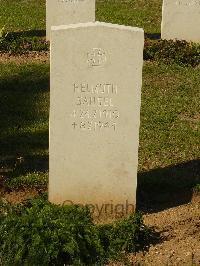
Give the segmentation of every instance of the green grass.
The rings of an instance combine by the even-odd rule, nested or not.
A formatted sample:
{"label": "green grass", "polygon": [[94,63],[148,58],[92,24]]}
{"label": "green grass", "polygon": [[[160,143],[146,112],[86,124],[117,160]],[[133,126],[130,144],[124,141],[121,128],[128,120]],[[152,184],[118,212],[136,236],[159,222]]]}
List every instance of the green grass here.
{"label": "green grass", "polygon": [[[190,67],[182,67],[175,64],[169,65],[162,63],[150,62],[146,62],[144,66],[143,78],[141,118],[140,138],[139,161],[139,171],[142,172],[166,168],[176,164],[197,160],[200,156],[199,111],[200,94],[199,89],[200,83],[199,76],[200,72],[199,67],[194,68]],[[1,160],[5,162],[10,160],[13,168],[13,173],[10,173],[10,178],[14,178],[14,181],[9,180],[8,184],[17,184],[20,188],[20,181],[24,187],[24,182],[31,185],[33,181],[31,177],[31,173],[38,172],[42,172],[41,179],[43,179],[43,172],[48,171],[48,130],[49,108],[49,65],[44,63],[0,63],[0,97],[1,101],[0,110],[0,122],[1,126],[0,137],[0,148]],[[183,173],[175,171],[173,182]],[[197,167],[192,170],[189,168],[185,170],[189,175],[191,171],[196,171]],[[162,174],[162,170],[158,178],[162,183]],[[158,176],[153,172],[152,179]],[[178,182],[182,185],[181,178]],[[192,176],[190,182],[194,181]],[[168,183],[172,181],[169,177]],[[20,156],[23,160],[19,161]],[[154,184],[158,181],[154,180]]]}
{"label": "green grass", "polygon": [[182,204],[190,201],[192,194],[192,188],[200,183],[200,130],[200,118],[199,111],[200,93],[199,89],[200,85],[200,68],[182,67],[176,64],[170,64],[146,62],[144,66],[141,114],[139,160],[138,191],[139,205],[142,205],[141,200],[150,206],[150,200],[161,206],[163,201],[170,206],[174,206],[170,198],[173,194],[175,199],[175,204]]}
{"label": "green grass", "polygon": [[0,3],[1,8],[0,11],[0,27],[1,29],[4,25],[7,31],[18,31],[41,30],[45,30],[45,1],[43,0],[1,0]]}
{"label": "green grass", "polygon": [[128,0],[124,1],[116,0],[97,0],[96,11],[96,20],[112,23],[144,28],[145,32],[153,34],[160,33],[161,15],[162,0]]}
{"label": "green grass", "polygon": [[0,113],[1,113],[0,118],[1,129],[0,136],[0,154],[7,157],[11,156],[25,156],[37,154],[43,155],[48,153],[48,119],[49,97],[49,65],[37,63],[33,64],[21,64],[10,63],[6,64],[0,64],[0,96],[1,100]]}
{"label": "green grass", "polygon": [[5,189],[34,188],[41,189],[46,188],[47,184],[48,158],[48,130],[49,108],[49,65],[42,63],[25,63],[21,64],[17,63],[0,64],[0,97],[1,101],[0,110],[0,122],[1,126],[0,137],[0,163],[4,169],[5,168],[12,169],[8,174],[5,184]]}
{"label": "green grass", "polygon": [[141,113],[141,119],[139,165],[139,170],[147,170],[159,167],[165,167],[174,164],[196,159],[200,156],[200,134],[199,130],[200,120],[199,111],[200,93],[199,89],[200,83],[200,68],[185,67],[181,67],[177,65],[168,65],[156,63],[145,63],[143,78],[142,104]]}
{"label": "green grass", "polygon": [[[182,171],[175,170],[173,174],[167,170],[164,174],[162,169],[167,169],[172,165],[192,162],[192,168],[188,167],[185,172],[195,172],[198,167],[195,162],[200,155],[199,148],[199,126],[200,120],[198,110],[198,105],[200,100],[199,89],[200,83],[199,79],[200,73],[199,67],[194,68],[189,66],[182,67],[177,65],[190,64],[194,66],[199,59],[199,46],[194,47],[184,43],[157,42],[153,41],[146,44],[145,53],[146,59],[155,60],[155,62],[146,62],[144,67],[142,97],[139,161],[139,172],[152,171],[150,175],[156,183],[155,179],[163,181],[162,177],[169,175],[173,177],[182,176]],[[1,126],[0,137],[0,148],[1,160],[5,166],[12,165],[13,172],[11,175],[13,179],[13,184],[27,184],[33,182],[30,174],[41,173],[48,171],[48,121],[49,99],[49,65],[44,63],[25,63],[21,64],[17,63],[0,63],[0,122]],[[22,38],[14,33],[13,38],[10,43],[5,43],[5,51],[10,44],[9,50],[17,51],[48,49],[48,45],[33,38],[33,36],[43,36],[45,32],[45,0],[1,0],[0,23],[0,30],[5,24],[5,30],[10,32],[17,31],[24,31]],[[116,0],[97,0],[96,7],[96,19],[100,21],[143,27],[146,33],[155,34],[160,33],[161,11],[162,0],[128,0],[124,1]],[[173,180],[165,178],[169,184]],[[158,173],[153,171],[159,168]],[[23,38],[28,38],[25,43]],[[22,159],[19,164],[19,157]]]}
{"label": "green grass", "polygon": [[[160,33],[161,11],[162,0],[128,0],[124,1],[116,0],[96,0],[96,20],[107,22],[127,25],[140,27],[144,28],[145,32],[150,33]],[[36,31],[45,31],[45,0],[1,0],[0,3],[1,7],[0,14],[0,29],[4,26],[7,31],[32,31],[33,35],[39,33]]]}

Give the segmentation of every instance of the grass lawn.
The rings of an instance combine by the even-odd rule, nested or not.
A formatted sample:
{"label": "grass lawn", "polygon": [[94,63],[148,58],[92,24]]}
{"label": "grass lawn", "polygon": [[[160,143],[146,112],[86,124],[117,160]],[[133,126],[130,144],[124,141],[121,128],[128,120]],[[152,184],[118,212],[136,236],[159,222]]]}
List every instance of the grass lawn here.
{"label": "grass lawn", "polygon": [[[200,99],[199,90],[200,83],[199,76],[199,68],[183,67],[174,64],[170,65],[146,62],[144,66],[142,96],[141,123],[140,136],[139,165],[139,171],[147,171],[158,168],[162,168],[188,161],[196,160],[200,154],[199,148],[200,140],[200,135],[198,130],[199,122],[198,104]],[[0,98],[2,99],[0,107],[0,122],[1,126],[0,139],[0,150],[1,158],[4,162],[10,158],[16,162],[17,158],[26,158],[14,175],[24,180],[23,174],[32,171],[35,179],[35,171],[47,171],[48,166],[43,169],[39,167],[41,161],[48,161],[48,127],[49,93],[49,63],[13,63],[0,63]]]}
{"label": "grass lawn", "polygon": [[[96,20],[101,21],[107,22],[127,25],[140,27],[144,28],[145,32],[150,33],[160,33],[161,11],[162,0],[128,0],[124,1],[116,0],[96,0]],[[45,0],[0,0],[1,9],[0,12],[0,29],[5,26],[6,31],[22,31],[45,30]]]}
{"label": "grass lawn", "polygon": [[144,29],[146,33],[152,33],[150,34],[160,33],[161,16],[162,0],[128,0],[124,1],[116,0],[97,0],[96,9],[97,9],[96,14],[96,20],[103,21],[111,23],[127,25],[136,27],[140,27]]}
{"label": "grass lawn", "polygon": [[0,162],[3,168],[13,169],[8,173],[8,181],[5,185],[12,189],[23,187],[29,187],[40,188],[47,184],[48,158],[48,145],[49,89],[49,64],[41,63],[29,63],[14,62],[10,63],[0,63],[0,96],[1,100],[0,111],[0,121],[1,125],[0,140]]}
{"label": "grass lawn", "polygon": [[0,7],[1,5],[0,14],[0,27],[1,29],[4,25],[6,30],[7,31],[17,31],[40,30],[45,30],[45,1],[43,0],[0,0]]}
{"label": "grass lawn", "polygon": [[[199,67],[182,67],[175,64],[156,63],[145,62],[144,66],[142,100],[139,160],[139,172],[153,170],[188,161],[196,160],[200,156],[199,145],[199,134],[198,130],[199,120],[198,105],[200,98],[199,94],[200,76]],[[46,162],[44,169],[41,162],[48,161],[48,121],[49,99],[49,63],[19,62],[10,63],[6,62],[0,64],[0,92],[1,102],[0,109],[1,117],[0,148],[1,160],[15,160],[14,164],[20,165],[20,171],[15,171],[15,175],[25,182],[30,178],[33,180],[38,179],[38,175],[34,172],[40,170],[45,171],[49,168]],[[129,0],[123,1],[117,0],[96,0],[96,18],[100,21],[143,27],[148,34],[160,33],[161,11],[162,0]],[[5,25],[6,31],[30,31],[33,36],[40,32],[45,35],[45,0],[1,0],[0,23],[0,29]],[[33,171],[33,176],[27,175],[29,171]],[[19,164],[18,158],[26,158],[21,160]]]}
{"label": "grass lawn", "polygon": [[20,156],[40,154],[48,154],[48,116],[49,94],[49,64],[21,64],[9,63],[7,64],[0,64],[0,89],[1,107],[0,105],[1,115],[0,122],[2,127],[1,134],[0,154],[7,157],[11,156]]}
{"label": "grass lawn", "polygon": [[182,67],[174,64],[172,65],[168,65],[156,63],[145,63],[144,69],[143,80],[141,119],[140,144],[140,170],[151,169],[157,167],[165,167],[169,165],[191,160],[198,158],[200,154],[200,134],[199,130],[200,120],[199,110],[200,94],[199,86],[200,87],[200,68]]}

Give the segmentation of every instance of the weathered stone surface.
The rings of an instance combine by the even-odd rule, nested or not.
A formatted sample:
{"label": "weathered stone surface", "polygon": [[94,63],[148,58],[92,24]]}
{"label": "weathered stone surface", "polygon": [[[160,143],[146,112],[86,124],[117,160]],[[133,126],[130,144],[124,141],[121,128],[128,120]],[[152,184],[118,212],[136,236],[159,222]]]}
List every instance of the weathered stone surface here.
{"label": "weathered stone surface", "polygon": [[163,3],[162,17],[161,34],[162,39],[185,40],[187,41],[200,42],[200,0],[164,0]]}
{"label": "weathered stone surface", "polygon": [[85,22],[94,22],[95,20],[95,0],[46,0],[46,36],[47,40],[50,40],[50,34],[51,26],[67,25],[70,24]]}
{"label": "weathered stone surface", "polygon": [[52,28],[51,57],[51,84],[50,125],[50,165],[49,198],[52,203],[71,203],[90,204],[91,209],[98,215],[123,214],[134,209],[136,198],[137,172],[140,114],[144,34],[142,29],[97,22],[55,27]]}

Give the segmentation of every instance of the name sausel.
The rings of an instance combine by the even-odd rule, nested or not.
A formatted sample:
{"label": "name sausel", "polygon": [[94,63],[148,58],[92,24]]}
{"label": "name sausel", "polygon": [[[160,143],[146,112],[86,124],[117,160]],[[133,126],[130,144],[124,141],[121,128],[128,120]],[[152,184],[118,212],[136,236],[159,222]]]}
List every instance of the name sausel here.
{"label": "name sausel", "polygon": [[111,96],[118,93],[118,89],[117,85],[109,83],[99,83],[95,85],[90,84],[86,83],[82,83],[78,84],[73,84],[73,90],[76,97],[76,105],[96,106],[100,106],[99,107],[103,106],[108,107],[112,107],[114,106],[112,97]]}

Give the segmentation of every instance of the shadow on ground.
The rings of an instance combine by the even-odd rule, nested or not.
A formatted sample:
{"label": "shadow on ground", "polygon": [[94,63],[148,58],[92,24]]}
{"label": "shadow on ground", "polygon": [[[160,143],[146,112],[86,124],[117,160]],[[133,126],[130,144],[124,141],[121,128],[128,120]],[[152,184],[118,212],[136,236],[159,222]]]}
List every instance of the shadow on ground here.
{"label": "shadow on ground", "polygon": [[25,31],[11,32],[9,32],[6,38],[9,40],[10,39],[16,39],[22,37],[45,37],[46,35],[46,31],[44,30],[29,30]]}
{"label": "shadow on ground", "polygon": [[[8,161],[9,161],[11,157],[13,162],[14,161],[18,158],[22,157],[30,157],[31,154],[34,154],[40,152],[40,153],[46,151],[48,148],[49,143],[48,134],[48,130],[38,130],[34,132],[26,132],[12,135],[4,136],[6,137],[0,139],[1,150],[4,155],[0,155],[0,161],[4,161],[8,159]],[[8,150],[6,153],[6,149]]]}
{"label": "shadow on ground", "polygon": [[156,40],[161,39],[161,34],[159,33],[145,33],[145,38],[147,39]]}
{"label": "shadow on ground", "polygon": [[160,168],[152,170],[148,172],[139,173],[138,176],[137,202],[137,209],[145,213],[149,213],[161,211],[168,208],[175,207],[180,205],[189,203],[191,201],[193,193],[193,189],[196,184],[200,183],[200,160],[196,159],[198,160],[194,160],[179,164],[170,166],[165,168]]}
{"label": "shadow on ground", "polygon": [[47,172],[49,169],[49,159],[47,155],[32,155],[34,156],[16,157],[11,157],[4,159],[0,157],[0,174],[7,174],[12,173],[12,177],[14,174],[14,176],[19,174],[22,175],[27,173],[36,172]]}
{"label": "shadow on ground", "polygon": [[11,156],[15,158],[20,156],[31,155],[48,149],[48,137],[49,93],[49,65],[45,64],[24,64],[20,65],[10,64],[0,65],[0,97],[1,101],[0,108],[0,160]]}
{"label": "shadow on ground", "polygon": [[49,141],[48,136],[49,100],[49,64],[38,62],[21,63],[17,61],[13,63],[0,64],[0,180],[0,191],[2,188],[3,193],[7,191],[7,187],[3,187],[7,178],[10,179],[37,172],[42,172],[44,173],[48,171],[48,151]]}

